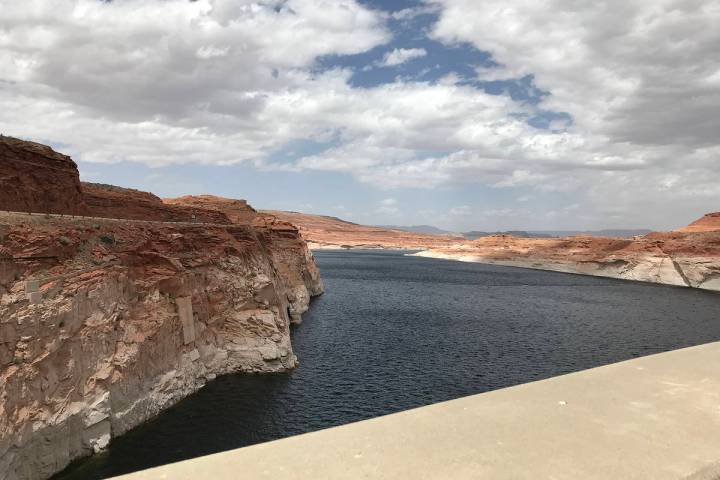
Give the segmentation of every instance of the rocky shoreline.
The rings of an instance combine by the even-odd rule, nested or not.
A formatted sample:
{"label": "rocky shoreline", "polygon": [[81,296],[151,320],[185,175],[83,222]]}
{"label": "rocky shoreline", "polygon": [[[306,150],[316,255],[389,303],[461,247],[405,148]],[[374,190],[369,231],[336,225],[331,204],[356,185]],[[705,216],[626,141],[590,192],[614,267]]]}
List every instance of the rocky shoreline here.
{"label": "rocky shoreline", "polygon": [[[68,217],[6,213],[0,216],[0,470],[8,480],[45,479],[67,466],[71,461],[104,449],[113,439],[196,391],[218,375],[235,372],[268,373],[287,371],[297,365],[289,334],[290,323],[299,323],[313,296],[323,293],[323,285],[312,255],[294,225],[257,212],[243,201],[208,197],[187,197],[166,202],[150,194],[110,186],[81,184],[74,162],[44,146],[0,136],[0,156],[21,160],[3,164],[6,169],[0,177],[0,210],[47,212],[46,198],[58,198],[67,187],[78,194],[69,203],[57,205],[53,213],[80,216]],[[8,182],[30,185],[33,189],[19,201],[3,183]],[[63,183],[53,182],[58,168],[63,168]]]}
{"label": "rocky shoreline", "polygon": [[507,236],[489,237],[440,249],[430,249],[411,254],[415,256],[546,270],[696,288],[720,292],[720,231],[705,231],[696,233],[675,232],[655,233],[629,240],[597,237],[574,237],[562,239],[530,239]]}

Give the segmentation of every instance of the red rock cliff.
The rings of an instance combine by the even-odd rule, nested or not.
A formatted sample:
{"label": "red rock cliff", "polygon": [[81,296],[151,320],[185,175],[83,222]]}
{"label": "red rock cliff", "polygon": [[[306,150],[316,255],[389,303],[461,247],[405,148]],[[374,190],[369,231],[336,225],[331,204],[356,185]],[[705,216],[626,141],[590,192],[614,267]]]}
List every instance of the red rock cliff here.
{"label": "red rock cliff", "polygon": [[88,207],[89,215],[106,218],[117,218],[171,222],[182,222],[227,224],[232,223],[223,212],[190,206],[165,204],[159,197],[147,192],[107,185],[83,182],[82,187],[84,200]]}
{"label": "red rock cliff", "polygon": [[[0,470],[7,479],[44,479],[64,468],[73,459],[101,450],[111,440],[193,392],[218,375],[234,372],[279,372],[296,366],[288,328],[308,308],[309,298],[322,292],[322,284],[312,256],[294,226],[263,216],[250,223],[233,224],[223,211],[184,205],[165,205],[151,194],[105,186],[86,185],[89,213],[144,219],[178,219],[189,212],[209,222],[201,224],[0,213]],[[24,177],[23,163],[18,161],[12,175]],[[238,208],[243,202],[222,199],[218,202]],[[30,197],[38,207],[44,204],[38,197]],[[35,146],[21,146],[22,153]],[[75,197],[85,209],[82,196]]]}
{"label": "red rock cliff", "polygon": [[707,213],[706,215],[685,227],[678,230],[680,232],[703,232],[720,231],[720,212]]}
{"label": "red rock cliff", "polygon": [[28,212],[58,213],[84,215],[87,211],[83,198],[76,164],[67,156],[58,153],[47,146],[0,135],[0,210]]}

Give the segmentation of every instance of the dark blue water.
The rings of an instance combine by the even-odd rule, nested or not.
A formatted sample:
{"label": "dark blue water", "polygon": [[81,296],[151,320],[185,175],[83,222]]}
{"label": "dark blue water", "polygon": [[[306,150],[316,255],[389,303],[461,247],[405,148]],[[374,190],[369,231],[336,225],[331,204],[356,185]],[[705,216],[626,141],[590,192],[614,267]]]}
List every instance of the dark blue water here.
{"label": "dark blue water", "polygon": [[293,330],[293,345],[302,365],[292,373],[266,376],[225,375],[143,426],[114,441],[109,451],[75,464],[56,478],[63,479],[96,479],[346,423],[641,356],[720,339],[720,295],[696,290],[531,270],[410,257],[391,252],[321,252],[316,255],[328,293],[316,300],[300,325]]}

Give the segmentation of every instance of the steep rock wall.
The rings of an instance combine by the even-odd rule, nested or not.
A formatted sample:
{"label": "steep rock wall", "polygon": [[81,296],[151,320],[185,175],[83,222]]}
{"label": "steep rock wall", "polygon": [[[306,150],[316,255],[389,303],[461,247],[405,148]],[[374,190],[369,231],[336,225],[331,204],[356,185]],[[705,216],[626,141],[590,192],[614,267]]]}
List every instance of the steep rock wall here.
{"label": "steep rock wall", "polygon": [[67,156],[58,153],[47,146],[0,135],[0,210],[85,215],[87,211],[83,198],[76,164]]}
{"label": "steep rock wall", "polygon": [[9,211],[72,214],[74,218],[0,212],[0,477],[4,479],[44,479],[64,468],[71,460],[101,450],[113,438],[140,424],[220,375],[232,372],[267,373],[292,369],[297,363],[290,340],[289,327],[308,307],[310,296],[322,293],[322,283],[313,258],[295,227],[270,218],[256,219],[256,212],[242,200],[219,199],[166,203],[149,193],[107,185],[80,183],[76,163],[46,146],[0,136],[0,210]]}
{"label": "steep rock wall", "polygon": [[166,205],[170,205],[203,210],[210,210],[222,212],[232,223],[250,225],[257,216],[257,211],[248,204],[247,201],[239,199],[231,199],[210,195],[198,195],[196,196],[185,196],[177,198],[171,198],[162,200]]}
{"label": "steep rock wall", "polygon": [[147,192],[107,185],[83,182],[82,187],[84,200],[88,208],[89,215],[97,217],[174,222],[181,222],[231,224],[230,220],[221,212],[192,206],[165,204],[159,197]]}
{"label": "steep rock wall", "polygon": [[210,195],[201,195],[162,200],[169,205],[199,208],[221,212],[236,224],[253,226],[261,237],[263,245],[268,245],[271,256],[280,273],[281,280],[284,284],[289,304],[289,314],[293,323],[301,323],[301,313],[307,310],[311,297],[322,293],[323,288],[319,273],[311,253],[296,226],[271,214],[259,213],[242,200],[229,199]]}
{"label": "steep rock wall", "polygon": [[289,335],[290,315],[300,314],[306,303],[290,302],[298,290],[318,295],[323,290],[312,259],[295,239],[295,253],[276,250],[284,247],[271,228],[244,226],[173,225],[110,221],[45,219],[41,217],[5,216],[0,224],[0,404],[0,470],[10,479],[43,479],[62,469],[73,459],[102,449],[112,439],[195,391],[217,375],[233,372],[279,372],[296,366]]}

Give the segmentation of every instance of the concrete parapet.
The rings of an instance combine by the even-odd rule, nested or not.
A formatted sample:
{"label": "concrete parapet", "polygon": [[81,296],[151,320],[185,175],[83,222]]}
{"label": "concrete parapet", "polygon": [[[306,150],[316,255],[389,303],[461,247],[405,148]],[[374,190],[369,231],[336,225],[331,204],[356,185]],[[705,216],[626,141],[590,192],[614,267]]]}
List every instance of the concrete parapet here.
{"label": "concrete parapet", "polygon": [[339,427],[203,457],[119,477],[127,480],[212,478],[216,480],[236,479],[239,471],[244,479],[435,479],[549,479],[566,480],[651,479],[714,478],[714,465],[720,456],[720,342],[637,359],[425,407]]}

